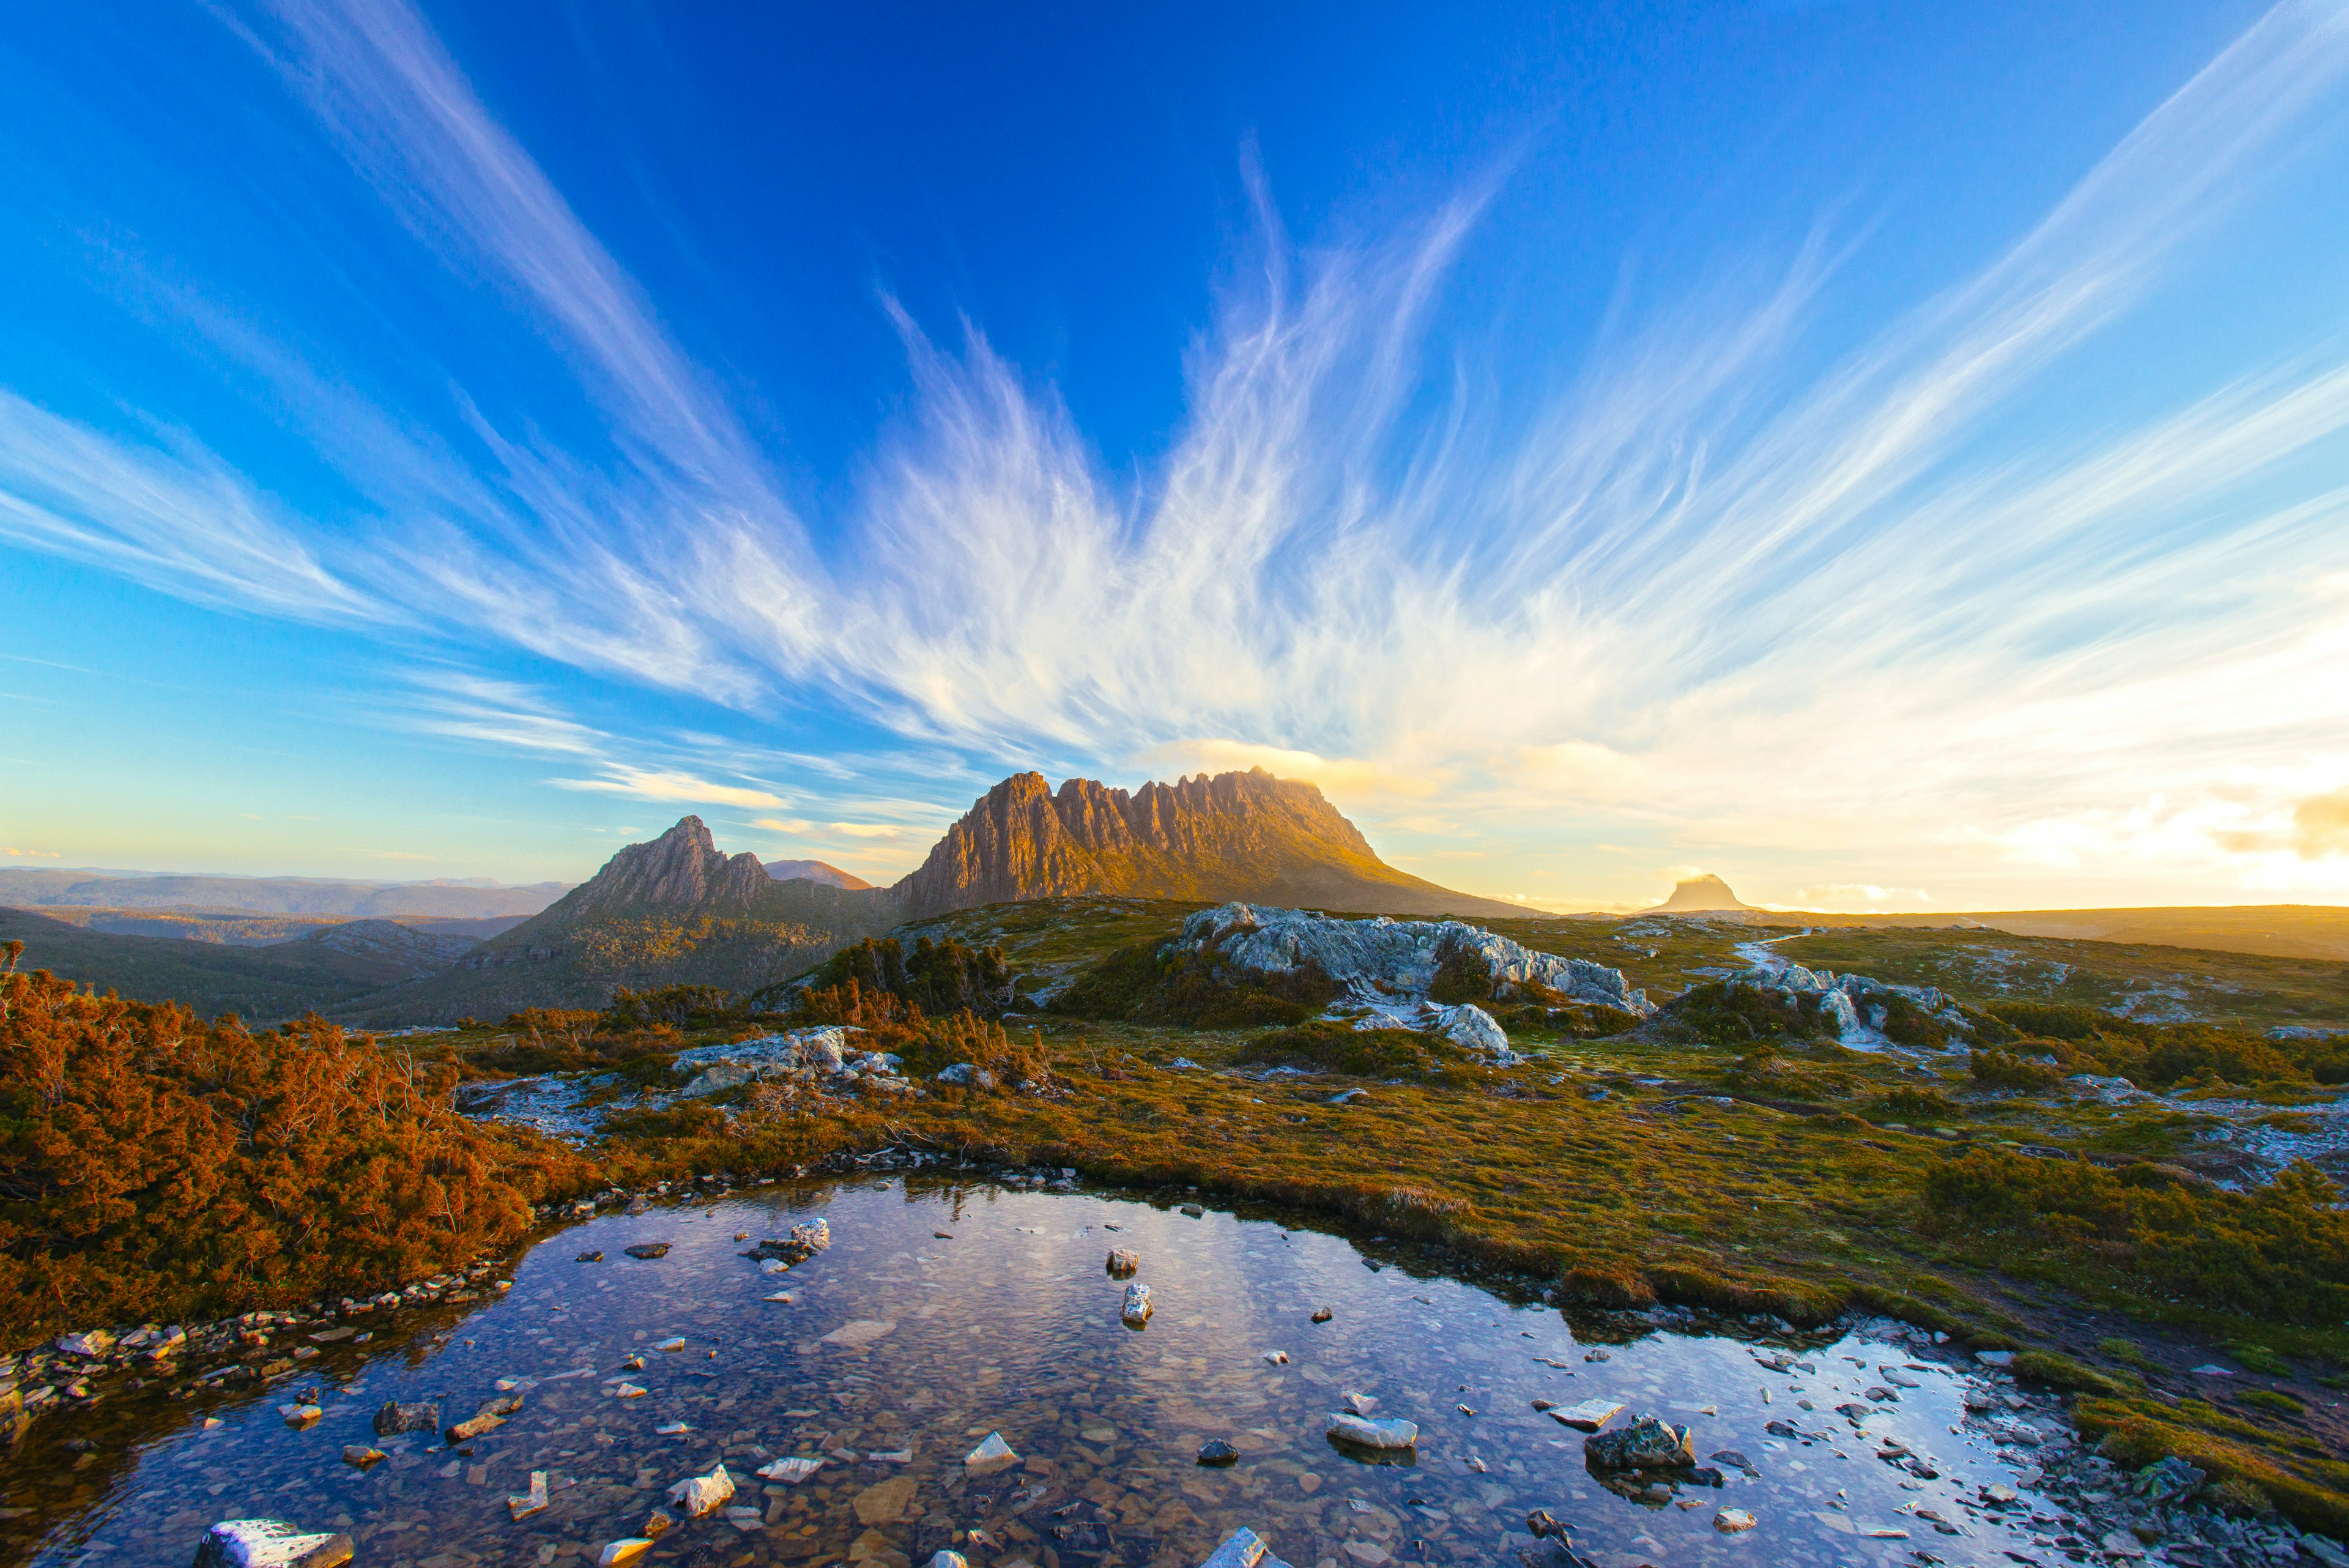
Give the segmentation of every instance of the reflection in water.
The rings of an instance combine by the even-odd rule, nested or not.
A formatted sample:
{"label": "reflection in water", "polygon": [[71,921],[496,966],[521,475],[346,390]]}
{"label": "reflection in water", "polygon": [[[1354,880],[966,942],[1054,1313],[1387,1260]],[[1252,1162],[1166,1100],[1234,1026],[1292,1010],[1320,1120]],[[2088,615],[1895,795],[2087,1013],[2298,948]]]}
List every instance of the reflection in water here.
{"label": "reflection in water", "polygon": [[[398,1345],[337,1345],[295,1376],[203,1419],[183,1405],[120,1401],[101,1442],[123,1456],[83,1473],[51,1438],[8,1465],[5,1503],[47,1524],[33,1562],[108,1568],[184,1563],[212,1520],[268,1515],[355,1537],[360,1565],[592,1564],[605,1542],[636,1534],[675,1481],[724,1463],[738,1484],[731,1511],[678,1525],[644,1561],[717,1565],[921,1563],[946,1546],[985,1566],[1194,1565],[1236,1526],[1251,1526],[1298,1568],[1514,1562],[1536,1508],[1568,1523],[1580,1550],[1602,1564],[1705,1563],[2002,1563],[2028,1536],[1961,1501],[2014,1476],[1963,1422],[1962,1377],[1901,1345],[1851,1337],[1767,1345],[1718,1334],[1575,1333],[1557,1314],[1371,1263],[1341,1239],[1214,1213],[1199,1220],[1130,1200],[916,1181],[777,1186],[709,1205],[595,1219],[544,1243],[521,1262],[510,1296]],[[1694,1428],[1699,1459],[1723,1452],[1722,1486],[1605,1484],[1583,1465],[1583,1438],[1533,1407],[1596,1399]],[[512,1387],[525,1402],[504,1424],[454,1450],[429,1433],[378,1437],[370,1420],[386,1401],[439,1400],[445,1426]],[[1378,1464],[1332,1448],[1322,1433],[1350,1394],[1371,1415],[1417,1422],[1422,1436],[1410,1462]],[[816,1212],[830,1220],[832,1248],[783,1274],[738,1254]],[[1155,1312],[1141,1333],[1120,1324],[1125,1283],[1103,1268],[1112,1247],[1134,1251]],[[1023,1461],[995,1475],[967,1471],[963,1457],[998,1431]],[[278,1415],[298,1385],[317,1388],[324,1417],[297,1430]],[[790,1455],[821,1462],[797,1484],[761,1480],[755,1471]],[[533,1470],[547,1475],[549,1505],[516,1520],[506,1498],[529,1492]],[[341,1462],[346,1444],[380,1447],[389,1458],[361,1471]],[[1238,1450],[1228,1469],[1194,1462],[1210,1438]],[[1714,1528],[1724,1507],[1759,1521],[1740,1534]],[[639,1242],[670,1243],[657,1260],[626,1256]]]}

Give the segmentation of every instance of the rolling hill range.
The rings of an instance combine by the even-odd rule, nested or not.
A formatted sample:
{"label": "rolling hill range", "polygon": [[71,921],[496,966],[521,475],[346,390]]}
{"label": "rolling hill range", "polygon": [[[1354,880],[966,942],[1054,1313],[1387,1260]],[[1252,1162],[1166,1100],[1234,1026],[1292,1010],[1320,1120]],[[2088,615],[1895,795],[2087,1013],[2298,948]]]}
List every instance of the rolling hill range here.
{"label": "rolling hill range", "polygon": [[418,931],[386,919],[347,922],[269,946],[241,946],[174,938],[93,931],[28,910],[0,907],[0,940],[20,940],[27,943],[21,967],[47,970],[86,984],[143,1001],[178,1000],[206,1017],[232,1012],[254,1023],[273,1023],[336,1006],[389,985],[442,970],[476,944],[472,938]]}
{"label": "rolling hill range", "polygon": [[410,917],[456,919],[524,917],[539,913],[567,889],[564,883],[546,883],[516,887],[470,879],[395,883],[307,878],[165,874],[77,869],[0,868],[0,905],[26,909],[57,906],[92,907],[118,910],[238,911],[260,914],[307,914],[351,919]]}

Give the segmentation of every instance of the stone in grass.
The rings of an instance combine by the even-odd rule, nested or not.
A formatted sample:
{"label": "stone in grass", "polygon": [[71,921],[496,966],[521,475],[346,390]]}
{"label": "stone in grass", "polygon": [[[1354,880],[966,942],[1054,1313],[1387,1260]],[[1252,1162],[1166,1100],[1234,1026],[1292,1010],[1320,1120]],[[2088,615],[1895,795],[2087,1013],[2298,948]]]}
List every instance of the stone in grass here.
{"label": "stone in grass", "polygon": [[1138,1271],[1139,1263],[1138,1252],[1124,1249],[1112,1249],[1108,1254],[1105,1267],[1108,1273],[1113,1277],[1127,1279]]}
{"label": "stone in grass", "polygon": [[1237,1462],[1240,1453],[1234,1445],[1223,1438],[1214,1438],[1200,1447],[1196,1456],[1196,1463],[1201,1466],[1215,1468],[1227,1467]]}
{"label": "stone in grass", "polygon": [[1350,1447],[1379,1451],[1397,1451],[1414,1448],[1418,1433],[1417,1424],[1400,1418],[1373,1419],[1347,1411],[1329,1416],[1324,1434],[1330,1439]]}
{"label": "stone in grass", "polygon": [[1121,1310],[1121,1319],[1127,1326],[1137,1330],[1144,1327],[1154,1310],[1150,1297],[1150,1286],[1140,1283],[1131,1283],[1126,1288]]}
{"label": "stone in grass", "polygon": [[374,1430],[379,1435],[392,1436],[413,1431],[434,1431],[440,1428],[440,1411],[437,1402],[406,1402],[391,1401],[383,1406],[373,1418]]}
{"label": "stone in grass", "polygon": [[512,1519],[517,1521],[543,1511],[550,1505],[546,1472],[533,1469],[530,1474],[526,1492],[520,1494],[508,1494],[506,1501]]}
{"label": "stone in grass", "polygon": [[223,1521],[210,1527],[199,1546],[191,1568],[338,1568],[352,1562],[356,1548],[348,1534],[306,1532],[286,1521],[271,1519]]}
{"label": "stone in grass", "polygon": [[1547,1411],[1552,1418],[1566,1426],[1588,1432],[1596,1432],[1625,1407],[1620,1402],[1594,1397],[1570,1405],[1552,1407]]}
{"label": "stone in grass", "polygon": [[1266,1542],[1252,1531],[1243,1527],[1234,1532],[1200,1564],[1200,1568],[1288,1568],[1287,1564],[1271,1553]]}
{"label": "stone in grass", "polygon": [[964,1459],[966,1471],[974,1475],[992,1474],[1019,1463],[1019,1457],[998,1432],[991,1432]]}
{"label": "stone in grass", "polygon": [[667,1501],[689,1518],[699,1518],[715,1511],[735,1494],[734,1483],[721,1462],[708,1475],[689,1477],[672,1485],[667,1494]]}
{"label": "stone in grass", "polygon": [[1585,1438],[1585,1459],[1594,1469],[1611,1470],[1692,1468],[1696,1460],[1692,1429],[1674,1427],[1653,1417],[1642,1415],[1624,1428]]}
{"label": "stone in grass", "polygon": [[788,1457],[774,1461],[759,1469],[757,1474],[762,1480],[795,1485],[814,1473],[823,1462],[820,1459],[795,1457]]}
{"label": "stone in grass", "polygon": [[1724,1507],[1717,1511],[1713,1521],[1715,1530],[1724,1534],[1734,1534],[1755,1528],[1759,1521],[1750,1511],[1741,1509]]}
{"label": "stone in grass", "polygon": [[655,1242],[632,1244],[625,1249],[626,1255],[632,1258],[649,1261],[665,1257],[670,1250],[669,1243]]}

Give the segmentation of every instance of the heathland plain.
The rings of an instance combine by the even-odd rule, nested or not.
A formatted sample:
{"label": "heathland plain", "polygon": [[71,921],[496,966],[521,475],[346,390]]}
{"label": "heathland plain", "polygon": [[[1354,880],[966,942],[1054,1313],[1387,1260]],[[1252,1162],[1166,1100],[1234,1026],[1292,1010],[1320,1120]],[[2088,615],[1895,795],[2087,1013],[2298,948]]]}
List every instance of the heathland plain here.
{"label": "heathland plain", "polygon": [[[10,1140],[0,1155],[0,1287],[14,1343],[109,1322],[193,1318],[392,1287],[523,1243],[559,1200],[720,1173],[739,1180],[895,1147],[1009,1166],[1072,1168],[1092,1181],[1306,1211],[1402,1250],[1414,1267],[1508,1276],[1560,1302],[1633,1312],[1661,1302],[1817,1324],[1853,1310],[1900,1317],[1978,1350],[2015,1349],[2024,1376],[2066,1391],[2084,1436],[2132,1464],[2183,1454],[2240,1510],[2272,1507],[2337,1537],[2349,1523],[2341,1386],[2349,1369],[2349,1227],[2336,1183],[2349,1169],[2349,970],[2334,959],[1716,910],[1578,919],[1489,906],[1455,911],[1531,950],[1617,969],[1651,1012],[1503,982],[1454,953],[1429,993],[1498,1021],[1515,1060],[1467,1046],[1444,1027],[1356,1029],[1324,1017],[1340,991],[1316,973],[1239,971],[1177,942],[1185,920],[1217,900],[1337,886],[1328,863],[1183,882],[1154,897],[1097,886],[1104,864],[1175,880],[1211,866],[1221,840],[1185,861],[1178,831],[1112,853],[1062,844],[1057,891],[978,901],[1071,820],[1037,780],[945,859],[954,897],[755,881],[694,822],[638,847],[502,943],[530,983],[569,987],[612,932],[640,936],[628,977],[399,1038],[350,1033],[321,1019],[264,1033],[19,971],[0,983]],[[782,1031],[834,1026],[895,1063],[862,1074],[744,1075],[709,1093],[708,1061]],[[1355,869],[1347,886],[1436,914],[1444,891]],[[1811,981],[1830,970],[1862,1008],[1860,1032]],[[550,1095],[567,1109],[557,1137],[529,1125]]]}

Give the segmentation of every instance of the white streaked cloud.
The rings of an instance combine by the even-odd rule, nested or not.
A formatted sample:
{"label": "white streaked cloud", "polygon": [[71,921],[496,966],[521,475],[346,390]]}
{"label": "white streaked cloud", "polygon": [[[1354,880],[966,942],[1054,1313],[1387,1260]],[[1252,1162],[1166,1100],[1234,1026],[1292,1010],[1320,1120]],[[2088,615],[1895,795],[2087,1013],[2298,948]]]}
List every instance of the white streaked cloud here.
{"label": "white streaked cloud", "polygon": [[[314,620],[411,619],[492,637],[545,659],[761,712],[822,692],[922,744],[1120,768],[1265,766],[1409,822],[1430,803],[1522,842],[1566,817],[1757,851],[1870,839],[1917,880],[2004,857],[2071,870],[2151,854],[2216,875],[2334,877],[2337,826],[2318,786],[2243,805],[2241,773],[2349,753],[2347,491],[2324,480],[2349,452],[2349,360],[2336,351],[2242,373],[2131,426],[2021,442],[1985,429],[2133,307],[2340,103],[2349,55],[2341,4],[2281,5],[2151,114],[2008,251],[1818,374],[1793,369],[1840,258],[1824,237],[1767,277],[1748,262],[1681,307],[1625,314],[1569,384],[1505,406],[1460,376],[1447,407],[1425,414],[1424,319],[1479,213],[1476,192],[1382,245],[1293,252],[1259,183],[1258,247],[1185,360],[1189,413],[1161,461],[1138,482],[1112,479],[1053,389],[1028,379],[973,327],[942,346],[893,303],[914,392],[821,552],[734,413],[520,144],[492,118],[419,14],[395,0],[285,1],[242,27],[423,246],[495,277],[560,346],[608,441],[577,451],[459,399],[468,448],[404,446],[394,478],[374,448],[319,452],[388,522],[343,533],[294,514],[189,438],[126,441],[0,395],[0,535],[203,600]],[[425,682],[398,722],[452,738],[586,763],[560,788],[780,809],[772,780],[731,775],[698,742],[604,735],[513,685],[452,674]],[[882,837],[885,825],[769,819],[771,830]],[[1906,896],[1861,877],[1831,885],[1852,897]]]}

